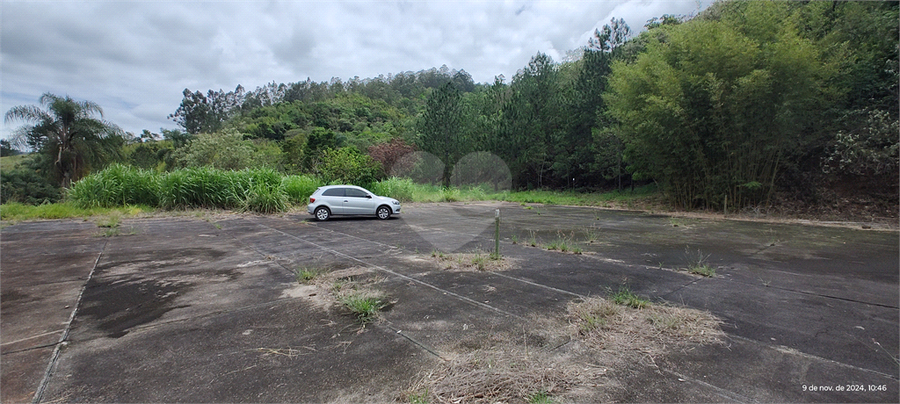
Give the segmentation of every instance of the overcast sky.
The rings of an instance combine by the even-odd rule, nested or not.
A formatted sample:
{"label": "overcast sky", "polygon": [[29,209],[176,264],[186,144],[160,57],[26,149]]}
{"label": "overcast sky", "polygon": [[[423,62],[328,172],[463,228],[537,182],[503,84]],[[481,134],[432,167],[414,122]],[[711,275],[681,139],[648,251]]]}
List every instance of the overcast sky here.
{"label": "overcast sky", "polygon": [[[708,6],[711,0],[507,1],[207,1],[2,1],[0,43],[0,111],[4,113],[15,105],[37,105],[40,95],[46,92],[96,102],[104,109],[106,119],[137,135],[145,128],[154,132],[178,127],[166,117],[179,107],[183,90],[232,90],[239,84],[249,91],[270,82],[287,83],[310,79],[319,83],[337,77],[345,81],[355,76],[365,79],[399,72],[416,71],[443,66],[469,72],[476,82],[491,82],[499,74],[509,79],[539,51],[559,62],[568,51],[586,45],[593,32],[614,17],[623,18],[636,32],[651,18],[665,14],[690,15]],[[21,123],[4,123],[1,136],[6,139]]]}

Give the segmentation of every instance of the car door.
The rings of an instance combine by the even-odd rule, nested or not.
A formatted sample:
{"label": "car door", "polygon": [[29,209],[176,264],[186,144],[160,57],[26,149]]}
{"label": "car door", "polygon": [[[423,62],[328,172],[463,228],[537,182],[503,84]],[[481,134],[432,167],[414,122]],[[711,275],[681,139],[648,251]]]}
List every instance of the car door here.
{"label": "car door", "polygon": [[332,215],[344,214],[345,188],[331,188],[324,191],[320,196],[323,200],[322,204],[328,205]]}
{"label": "car door", "polygon": [[374,200],[367,192],[354,188],[345,188],[345,195],[343,207],[343,214],[366,215],[370,214],[374,215],[375,211]]}

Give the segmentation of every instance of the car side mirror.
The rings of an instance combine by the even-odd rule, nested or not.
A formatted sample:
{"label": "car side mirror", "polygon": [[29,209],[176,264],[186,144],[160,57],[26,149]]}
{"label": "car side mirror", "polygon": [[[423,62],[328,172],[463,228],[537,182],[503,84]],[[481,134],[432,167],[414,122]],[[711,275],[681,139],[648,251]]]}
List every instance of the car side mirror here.
{"label": "car side mirror", "polygon": [[372,199],[372,195],[367,194],[366,197],[368,199]]}

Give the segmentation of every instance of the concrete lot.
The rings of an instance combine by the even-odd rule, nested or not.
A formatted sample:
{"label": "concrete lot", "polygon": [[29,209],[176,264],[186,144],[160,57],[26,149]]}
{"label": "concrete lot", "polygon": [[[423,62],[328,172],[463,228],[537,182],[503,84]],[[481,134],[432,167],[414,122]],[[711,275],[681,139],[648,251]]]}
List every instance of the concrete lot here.
{"label": "concrete lot", "polygon": [[[571,389],[559,401],[696,402],[900,402],[900,323],[900,256],[897,232],[847,228],[683,218],[599,209],[498,203],[404,205],[404,214],[387,221],[347,217],[315,223],[304,213],[269,216],[227,214],[123,220],[115,237],[105,237],[95,223],[82,221],[27,222],[3,228],[0,237],[1,402],[245,402],[406,401],[406,393],[425,372],[499,335],[519,335],[527,347],[565,353],[598,369],[600,383]],[[726,343],[675,349],[646,363],[606,365],[578,355],[573,343],[550,341],[534,319],[562,319],[568,303],[583,296],[603,296],[623,285],[650,300],[709,311],[723,321]],[[293,271],[311,267],[334,275],[341,281],[372,285],[391,299],[378,321],[362,327],[329,297],[328,285],[300,285]],[[502,253],[511,264],[503,271],[447,271],[433,265],[432,252],[453,253],[492,249],[494,211],[502,209]],[[699,277],[682,271],[700,254],[717,270],[714,278]],[[584,254],[563,253],[530,246],[561,239],[582,249]]]}

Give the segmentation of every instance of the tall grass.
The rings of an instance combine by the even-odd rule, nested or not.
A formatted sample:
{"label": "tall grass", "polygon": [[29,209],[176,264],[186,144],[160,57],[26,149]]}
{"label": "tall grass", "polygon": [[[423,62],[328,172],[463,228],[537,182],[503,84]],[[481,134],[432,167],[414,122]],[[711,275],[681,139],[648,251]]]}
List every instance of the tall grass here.
{"label": "tall grass", "polygon": [[376,195],[390,197],[396,199],[402,202],[411,202],[415,200],[415,195],[416,189],[421,186],[416,184],[410,179],[404,178],[391,177],[374,184],[372,190]]}
{"label": "tall grass", "polygon": [[166,173],[160,173],[122,165],[113,165],[105,170],[91,175],[75,183],[67,195],[69,201],[80,208],[125,206],[131,204],[147,205],[164,209],[212,208],[249,210],[264,213],[287,211],[289,199],[282,182],[282,175],[273,169],[247,169],[240,171],[225,171],[207,167],[181,169]]}
{"label": "tall grass", "polygon": [[[283,188],[287,196],[290,203],[297,204],[303,204],[307,203],[308,197],[318,188],[325,184],[320,179],[307,175],[290,175],[284,177],[281,182]],[[378,191],[372,190],[377,193],[378,195]]]}
{"label": "tall grass", "polygon": [[101,207],[106,208],[120,206],[140,204],[154,206],[159,205],[159,177],[153,172],[130,166],[115,164],[104,170],[78,181],[68,192],[67,197],[77,206],[83,208]]}
{"label": "tall grass", "polygon": [[275,186],[262,182],[257,182],[251,185],[249,189],[245,191],[245,196],[242,204],[241,209],[245,211],[250,211],[267,214],[286,211],[288,208],[288,196],[280,186]]}
{"label": "tall grass", "polygon": [[[304,205],[311,194],[324,183],[321,179],[307,175],[283,175],[277,171],[265,168],[225,171],[209,167],[189,168],[163,173],[122,165],[113,165],[103,171],[90,175],[75,183],[67,193],[67,203],[82,209],[143,205],[167,210],[199,208],[230,209],[267,213],[286,211],[293,205]],[[658,193],[653,186],[636,188],[634,192],[584,193],[539,190],[525,191],[496,191],[490,186],[476,187],[446,188],[436,185],[418,184],[409,179],[392,177],[370,185],[370,190],[379,195],[391,197],[404,202],[460,202],[492,200],[525,203],[538,203],[560,205],[607,205],[611,202],[631,204],[632,200],[650,197]]]}
{"label": "tall grass", "polygon": [[227,172],[206,167],[178,170],[160,175],[159,207],[166,209],[205,208],[223,208],[228,209],[236,207],[240,201],[239,194],[235,192],[240,183]]}

